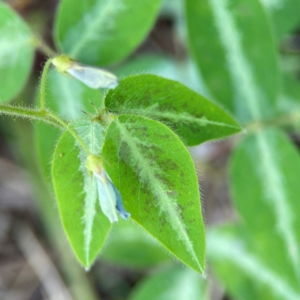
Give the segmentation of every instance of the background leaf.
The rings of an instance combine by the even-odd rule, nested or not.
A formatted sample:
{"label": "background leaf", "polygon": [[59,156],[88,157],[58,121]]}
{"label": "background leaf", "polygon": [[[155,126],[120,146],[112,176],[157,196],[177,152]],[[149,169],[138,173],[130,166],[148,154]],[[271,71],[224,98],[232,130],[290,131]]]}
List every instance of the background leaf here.
{"label": "background leaf", "polygon": [[299,14],[300,8],[300,2],[297,0],[260,0],[271,17],[276,31],[277,37],[279,41],[292,30],[298,25],[300,24],[300,18]]}
{"label": "background leaf", "polygon": [[295,74],[286,71],[282,71],[282,91],[278,100],[277,105],[278,114],[280,115],[287,114],[295,114],[299,113],[299,119],[300,117],[300,83]]}
{"label": "background leaf", "polygon": [[160,76],[169,79],[177,81],[183,84],[189,88],[204,96],[209,99],[213,99],[206,87],[202,79],[197,70],[197,68],[192,60],[189,58],[184,59],[179,61],[173,58],[163,55],[154,55],[144,54],[133,58],[118,66],[114,72],[121,78],[141,74],[152,74]]}
{"label": "background leaf", "polygon": [[300,220],[296,214],[300,209],[299,195],[300,191],[299,179],[300,161],[299,153],[278,129],[268,129],[249,136],[235,149],[230,166],[232,193],[234,202],[246,225],[252,237],[252,242],[265,264],[270,266],[276,273],[281,275],[294,290],[299,290],[300,254],[299,250],[300,238]]}
{"label": "background leaf", "polygon": [[200,95],[177,82],[153,75],[147,74],[128,77],[122,80],[117,88],[109,91],[105,99],[105,105],[109,111],[119,114],[130,114],[143,115],[160,121],[164,123],[174,130],[183,140],[189,146],[196,145],[208,140],[225,137],[240,131],[240,128],[236,121],[220,108]]}
{"label": "background leaf", "polygon": [[129,298],[129,300],[171,300],[194,299],[201,300],[208,299],[205,295],[204,281],[198,274],[193,271],[189,269],[176,266],[173,266],[155,273],[146,278],[141,282],[139,284],[132,293]]}
{"label": "background leaf", "polygon": [[[60,215],[66,234],[78,260],[87,268],[93,263],[104,243],[110,230],[111,225],[106,216],[104,216],[100,208],[99,204],[95,178],[88,173],[85,166],[86,162],[86,155],[77,144],[72,136],[69,132],[65,132],[59,140],[55,150],[53,161],[52,173],[54,189],[58,205]],[[87,119],[71,124],[88,147],[91,153],[99,155],[103,139],[103,129],[101,125],[97,123],[92,123]]]}
{"label": "background leaf", "polygon": [[258,0],[245,1],[241,0],[226,0],[222,1],[214,0],[186,0],[187,23],[189,34],[189,41],[193,55],[207,85],[217,101],[230,111],[240,122],[244,123],[253,120],[269,118],[274,113],[273,108],[278,92],[278,71],[275,53],[276,48],[267,17]]}
{"label": "background leaf", "polygon": [[143,227],[158,240],[172,253],[187,265],[201,273],[204,271],[205,257],[205,237],[200,202],[197,177],[193,163],[189,153],[177,136],[166,126],[158,122],[144,117],[131,115],[123,115],[111,123],[107,131],[102,153],[107,171],[122,195],[126,209],[131,213],[131,218]]}
{"label": "background leaf", "polygon": [[142,42],[153,25],[160,6],[160,0],[145,0],[141,2],[133,0],[81,0],[75,5],[73,0],[62,0],[59,9],[56,21],[55,31],[57,44],[62,51],[84,63],[96,65],[106,65],[114,63],[124,58]]}
{"label": "background leaf", "polygon": [[2,2],[0,2],[0,78],[0,102],[11,100],[13,98],[21,91],[25,84],[29,75],[33,63],[34,51],[34,38],[31,32],[23,20],[10,8]]}
{"label": "background leaf", "polygon": [[[91,103],[92,102],[100,109],[102,105],[102,100],[103,96],[101,91],[88,88],[87,86],[76,80],[60,73],[53,69],[49,73],[47,81],[46,92],[46,104],[48,108],[57,113],[63,118],[71,121],[84,116],[83,111],[93,113],[95,113],[95,109]],[[35,137],[38,157],[41,169],[46,179],[51,179],[51,161],[56,143],[60,136],[61,132],[58,128],[40,122],[35,124]],[[39,97],[36,97],[36,103],[39,104]]]}
{"label": "background leaf", "polygon": [[120,219],[117,223],[114,224],[108,240],[107,244],[101,253],[101,259],[108,261],[117,265],[133,268],[148,268],[170,260],[171,256],[167,255],[167,251],[159,245],[157,241],[141,228],[135,224],[130,220],[124,220]]}
{"label": "background leaf", "polygon": [[247,234],[243,229],[240,223],[234,226],[228,226],[221,228],[213,229],[209,231],[207,237],[209,259],[213,266],[215,272],[234,299],[241,300],[266,299],[271,300],[279,300],[283,299],[290,300],[294,300],[299,299],[300,293],[289,284],[286,278],[282,273],[278,273],[273,269],[266,265],[264,259],[256,252],[251,249]]}

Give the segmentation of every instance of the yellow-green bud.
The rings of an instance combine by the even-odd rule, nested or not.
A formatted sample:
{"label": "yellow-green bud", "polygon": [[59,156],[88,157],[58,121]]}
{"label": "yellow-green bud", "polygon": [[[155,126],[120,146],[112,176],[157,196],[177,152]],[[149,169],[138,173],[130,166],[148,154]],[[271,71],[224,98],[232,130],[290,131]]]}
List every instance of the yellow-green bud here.
{"label": "yellow-green bud", "polygon": [[100,174],[103,168],[103,164],[102,160],[99,156],[93,155],[89,155],[87,159],[87,161],[86,166],[89,171],[93,173]]}
{"label": "yellow-green bud", "polygon": [[73,65],[73,62],[67,55],[63,54],[54,58],[53,57],[52,63],[56,68],[59,72],[64,73]]}

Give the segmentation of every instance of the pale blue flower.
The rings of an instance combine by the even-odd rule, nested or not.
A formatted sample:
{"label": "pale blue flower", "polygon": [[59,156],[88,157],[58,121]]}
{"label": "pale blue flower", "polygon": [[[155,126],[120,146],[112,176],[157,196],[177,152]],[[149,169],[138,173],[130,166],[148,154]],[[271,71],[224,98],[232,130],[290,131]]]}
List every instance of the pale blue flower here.
{"label": "pale blue flower", "polygon": [[115,187],[110,178],[103,167],[100,172],[93,172],[97,182],[98,195],[101,209],[102,209],[103,213],[107,216],[111,223],[118,221],[117,211],[123,219],[128,219],[131,215],[125,209],[123,204],[121,195],[117,188]]}

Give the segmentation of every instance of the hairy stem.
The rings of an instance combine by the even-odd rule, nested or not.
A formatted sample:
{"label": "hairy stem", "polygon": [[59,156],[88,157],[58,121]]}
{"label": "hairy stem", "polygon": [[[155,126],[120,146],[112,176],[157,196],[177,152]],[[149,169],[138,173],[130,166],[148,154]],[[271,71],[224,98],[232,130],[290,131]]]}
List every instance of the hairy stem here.
{"label": "hairy stem", "polygon": [[16,117],[29,119],[32,120],[40,120],[44,122],[48,123],[54,126],[61,127],[61,124],[52,118],[48,116],[46,111],[42,111],[34,109],[24,107],[12,106],[13,105],[0,104],[0,114]]}
{"label": "hairy stem", "polygon": [[40,108],[41,112],[44,112],[45,110],[45,103],[46,87],[46,83],[47,77],[52,61],[52,59],[48,59],[44,67],[42,74],[40,85]]}
{"label": "hairy stem", "polygon": [[39,120],[50,124],[54,126],[61,127],[65,128],[77,141],[88,155],[91,153],[85,144],[78,135],[75,130],[70,127],[66,121],[62,119],[54,113],[50,111],[46,110],[42,111],[29,108],[13,106],[11,105],[0,104],[0,114],[22,118],[33,120]]}

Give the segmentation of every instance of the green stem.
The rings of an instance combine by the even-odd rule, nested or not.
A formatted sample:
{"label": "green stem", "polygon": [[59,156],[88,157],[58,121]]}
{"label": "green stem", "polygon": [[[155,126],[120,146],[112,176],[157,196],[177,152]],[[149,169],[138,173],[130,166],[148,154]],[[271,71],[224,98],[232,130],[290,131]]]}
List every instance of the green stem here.
{"label": "green stem", "polygon": [[23,118],[26,118],[32,120],[40,120],[42,121],[58,127],[62,127],[69,131],[70,133],[77,141],[88,155],[91,153],[85,144],[73,128],[69,127],[67,122],[62,119],[54,113],[50,111],[46,110],[42,111],[29,108],[19,107],[8,105],[0,104],[0,115],[2,114],[12,116]]}
{"label": "green stem", "polygon": [[42,52],[49,57],[54,57],[59,55],[47,45],[40,39],[38,37],[34,37],[34,45]]}
{"label": "green stem", "polygon": [[257,121],[250,123],[246,126],[247,131],[250,132],[255,132],[267,127],[271,127],[290,126],[288,125],[295,126],[300,120],[300,110],[296,110],[294,111],[285,115],[276,117],[262,122],[263,121]]}
{"label": "green stem", "polygon": [[30,119],[31,120],[40,120],[55,126],[60,127],[61,127],[61,124],[54,119],[48,116],[46,111],[42,111],[24,107],[19,107],[10,105],[0,104],[0,114],[17,117]]}
{"label": "green stem", "polygon": [[68,123],[55,114],[49,111],[47,111],[47,115],[52,118],[60,124],[67,130],[70,132],[70,133],[77,141],[88,155],[90,155],[91,154],[89,150],[85,144],[74,129],[68,126]]}
{"label": "green stem", "polygon": [[300,55],[300,51],[297,49],[283,49],[285,48],[281,49],[280,51],[282,54],[295,55],[297,56]]}
{"label": "green stem", "polygon": [[40,86],[40,112],[46,116],[49,117],[54,120],[62,126],[67,130],[69,131],[82,147],[88,155],[91,153],[85,144],[78,135],[75,130],[68,126],[68,123],[62,119],[57,115],[47,110],[46,109],[45,102],[46,86],[47,76],[52,62],[52,58],[48,59],[44,67],[42,74]]}
{"label": "green stem", "polygon": [[296,110],[292,112],[277,118],[274,118],[268,121],[267,122],[268,125],[273,126],[285,126],[290,125],[294,126],[295,125],[299,122],[300,118],[300,110]]}
{"label": "green stem", "polygon": [[45,110],[45,103],[46,85],[47,77],[52,61],[51,57],[50,59],[48,59],[44,67],[42,74],[40,85],[40,108],[41,112],[44,112]]}

